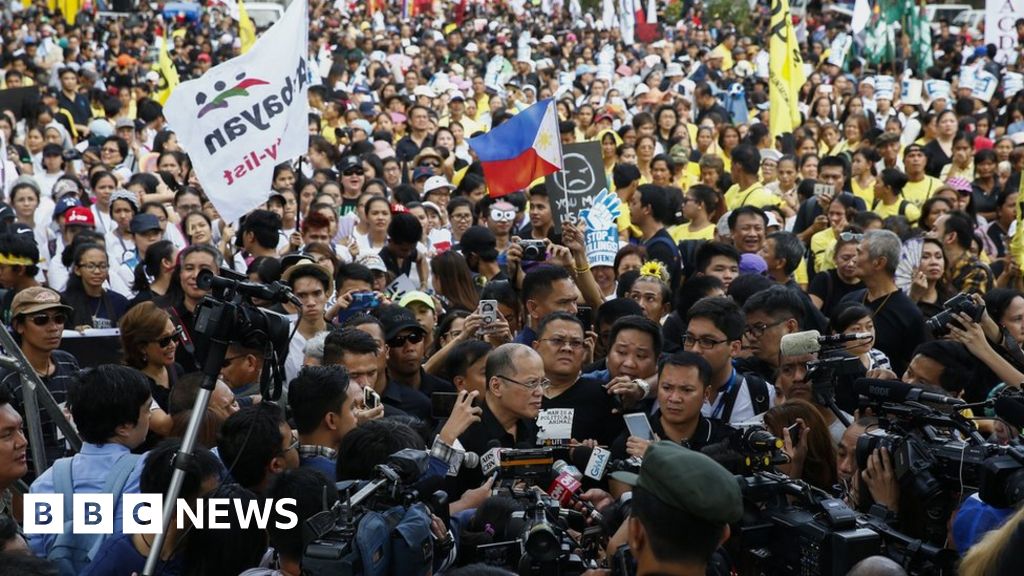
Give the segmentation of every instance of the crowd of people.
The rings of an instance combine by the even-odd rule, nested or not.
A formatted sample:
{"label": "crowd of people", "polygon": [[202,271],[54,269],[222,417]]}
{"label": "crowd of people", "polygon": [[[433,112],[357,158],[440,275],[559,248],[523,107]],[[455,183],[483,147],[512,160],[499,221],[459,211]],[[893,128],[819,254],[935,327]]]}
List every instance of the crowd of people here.
{"label": "crowd of people", "polygon": [[[40,0],[0,4],[0,193],[0,312],[27,361],[80,435],[83,447],[73,457],[56,413],[26,414],[22,376],[0,367],[0,574],[140,574],[153,538],[120,532],[98,539],[20,533],[22,492],[166,493],[208,362],[210,335],[196,314],[210,292],[201,273],[287,285],[294,300],[251,304],[288,320],[286,341],[255,322],[233,332],[186,471],[181,498],[296,499],[301,521],[332,504],[335,481],[373,478],[375,467],[404,447],[430,453],[430,470],[421,483],[448,491],[447,509],[427,516],[426,562],[441,574],[502,574],[476,546],[504,541],[517,501],[492,495],[496,479],[462,463],[466,454],[558,441],[610,450],[613,459],[643,461],[638,473],[595,483],[580,497],[601,510],[631,493],[632,514],[610,540],[630,547],[641,573],[735,569],[718,551],[744,510],[739,488],[725,469],[697,451],[759,424],[784,442],[782,472],[846,500],[856,511],[884,507],[895,529],[968,557],[967,574],[1013,573],[1000,551],[1024,537],[1021,514],[981,545],[974,545],[1015,512],[977,504],[928,523],[913,490],[894,476],[892,455],[884,448],[857,462],[857,438],[881,426],[877,417],[860,411],[853,389],[836,389],[835,410],[823,405],[807,374],[818,354],[788,354],[781,339],[798,331],[867,335],[845,347],[869,375],[976,403],[1024,382],[1024,291],[1016,227],[1024,156],[1024,100],[1015,51],[1007,58],[981,39],[936,22],[933,63],[919,68],[908,48],[886,62],[828,56],[848,22],[810,2],[797,27],[807,80],[799,93],[800,123],[777,137],[770,128],[768,5],[758,2],[736,22],[695,1],[658,3],[658,25],[633,22],[628,43],[618,16],[567,3],[410,2],[412,18],[400,3],[309,2],[309,152],[276,165],[265,202],[235,223],[221,219],[161,109],[168,81],[157,65],[160,38],[182,82],[240,54],[243,37],[229,5],[160,13],[141,3],[134,12],[61,14]],[[545,98],[555,100],[561,143],[598,142],[608,188],[621,202],[614,262],[588,255],[585,223],[561,211],[543,180],[501,198],[488,195],[487,176],[469,142]],[[301,524],[292,530],[171,528],[159,554],[159,574],[300,575],[304,544]],[[68,333],[118,339],[120,364],[99,361],[100,349],[68,348]],[[1001,444],[1016,442],[1016,427],[977,413],[984,436]],[[925,325],[960,293],[980,314],[959,312],[939,331]],[[568,437],[553,439],[541,424],[552,411],[571,415]],[[645,413],[653,438],[631,435],[622,417]],[[874,557],[853,573],[896,574],[900,567]],[[979,94],[970,84],[981,70],[999,80],[995,92]],[[44,450],[29,450],[25,422],[39,422]],[[539,257],[524,250],[524,240],[542,241]]]}

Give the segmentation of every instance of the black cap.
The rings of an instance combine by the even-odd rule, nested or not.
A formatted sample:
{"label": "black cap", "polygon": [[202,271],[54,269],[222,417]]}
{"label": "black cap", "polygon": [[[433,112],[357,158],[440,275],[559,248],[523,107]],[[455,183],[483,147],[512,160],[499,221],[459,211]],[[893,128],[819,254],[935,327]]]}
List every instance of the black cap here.
{"label": "black cap", "polygon": [[493,261],[497,258],[498,252],[496,248],[496,238],[493,232],[489,228],[482,226],[470,226],[463,234],[460,240],[459,248],[463,255],[476,254],[486,261]]}
{"label": "black cap", "polygon": [[129,227],[132,234],[136,234],[161,229],[159,220],[155,215],[147,213],[141,213],[132,217]]}
{"label": "black cap", "polygon": [[350,155],[344,157],[338,162],[337,167],[338,171],[343,173],[345,171],[354,168],[362,168],[362,163],[357,156]]}
{"label": "black cap", "polygon": [[3,202],[0,202],[0,222],[12,221],[16,219],[16,214],[11,206]]}
{"label": "black cap", "polygon": [[377,314],[384,330],[385,341],[389,341],[396,337],[404,330],[412,329],[425,333],[425,329],[420,325],[415,316],[411,311],[403,307],[395,305],[384,305],[379,308]]}

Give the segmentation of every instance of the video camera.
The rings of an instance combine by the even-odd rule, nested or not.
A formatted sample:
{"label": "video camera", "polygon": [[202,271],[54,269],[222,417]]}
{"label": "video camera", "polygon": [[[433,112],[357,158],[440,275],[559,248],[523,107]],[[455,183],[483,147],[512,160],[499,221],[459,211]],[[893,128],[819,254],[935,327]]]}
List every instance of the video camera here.
{"label": "video camera", "polygon": [[[432,512],[447,518],[447,495],[442,492],[434,493],[426,504],[417,490],[411,487],[427,473],[429,456],[423,451],[404,449],[390,456],[386,463],[375,467],[377,478],[368,482],[347,481],[336,483],[340,499],[333,506],[307,519],[302,529],[304,550],[301,565],[303,576],[355,576],[365,574],[429,574],[433,569]],[[404,538],[392,539],[392,533],[399,531]]]}
{"label": "video camera", "polygon": [[[222,267],[220,277],[209,270],[201,270],[195,282],[199,288],[211,291],[196,308],[194,332],[226,347],[228,342],[239,340],[240,334],[252,341],[264,343],[264,354],[269,369],[261,371],[261,394],[266,398],[275,400],[279,398],[284,384],[284,363],[288,354],[290,338],[288,317],[254,305],[251,300],[255,298],[277,303],[298,302],[287,286],[279,282],[267,285],[246,281],[246,276]],[[219,372],[222,359],[207,353],[207,363],[216,363],[216,367],[208,364],[207,371],[215,369]]]}

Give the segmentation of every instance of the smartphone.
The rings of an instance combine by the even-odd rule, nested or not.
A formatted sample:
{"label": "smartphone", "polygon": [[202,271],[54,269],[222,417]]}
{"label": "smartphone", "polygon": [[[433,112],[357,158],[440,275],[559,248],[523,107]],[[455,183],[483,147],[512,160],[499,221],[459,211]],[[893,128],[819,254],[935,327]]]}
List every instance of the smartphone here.
{"label": "smartphone", "polygon": [[376,408],[380,403],[380,397],[371,387],[367,387],[363,389],[364,399],[364,406],[368,409]]}
{"label": "smartphone", "polygon": [[832,185],[820,183],[816,183],[814,186],[813,192],[815,196],[819,196],[824,195],[833,196],[834,189]]}
{"label": "smartphone", "polygon": [[355,292],[352,295],[352,301],[349,310],[359,310],[374,309],[380,306],[380,300],[376,293],[367,291]]}
{"label": "smartphone", "polygon": [[479,332],[482,334],[490,333],[493,329],[493,325],[497,320],[497,300],[480,300],[478,306],[478,313],[481,317],[481,326]]}
{"label": "smartphone", "polygon": [[654,441],[654,435],[646,414],[640,412],[624,414],[624,419],[630,436],[635,436],[642,439]]}
{"label": "smartphone", "polygon": [[593,322],[593,309],[589,306],[581,305],[578,306],[576,315],[577,317],[583,325],[584,333],[592,330]]}
{"label": "smartphone", "polygon": [[459,393],[449,392],[434,392],[431,396],[431,407],[432,417],[439,419],[448,418],[451,414],[459,397]]}
{"label": "smartphone", "polygon": [[799,422],[796,422],[790,426],[786,428],[789,432],[790,437],[792,445],[795,446],[800,443],[800,436],[801,430]]}

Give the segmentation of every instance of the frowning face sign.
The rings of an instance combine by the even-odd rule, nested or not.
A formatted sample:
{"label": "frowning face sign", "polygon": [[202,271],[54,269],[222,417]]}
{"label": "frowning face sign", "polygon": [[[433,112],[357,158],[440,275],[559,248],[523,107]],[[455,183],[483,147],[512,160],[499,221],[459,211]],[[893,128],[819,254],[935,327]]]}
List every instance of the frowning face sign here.
{"label": "frowning face sign", "polygon": [[581,153],[568,153],[563,156],[563,169],[555,175],[559,182],[560,186],[565,190],[567,195],[588,193],[593,187],[595,176],[592,168]]}

